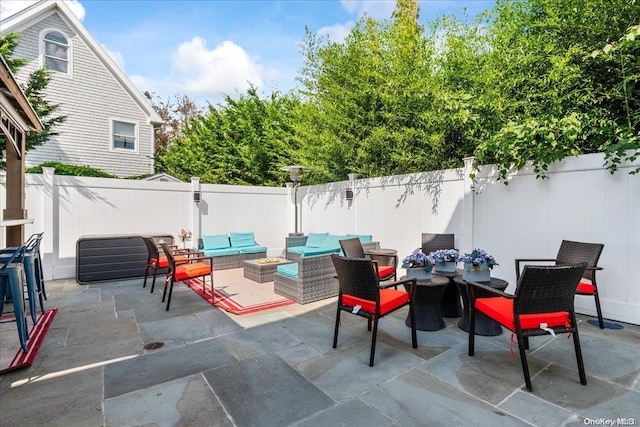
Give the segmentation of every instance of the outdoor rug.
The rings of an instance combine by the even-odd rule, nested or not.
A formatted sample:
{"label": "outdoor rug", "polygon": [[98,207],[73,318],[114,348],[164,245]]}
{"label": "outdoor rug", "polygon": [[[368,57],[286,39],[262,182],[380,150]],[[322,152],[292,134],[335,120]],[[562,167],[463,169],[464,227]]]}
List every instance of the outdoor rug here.
{"label": "outdoor rug", "polygon": [[[278,295],[273,292],[273,282],[259,283],[243,278],[243,269],[232,269],[214,272],[214,306],[237,315],[247,314],[292,304],[296,301]],[[184,282],[194,291],[211,304],[211,291],[208,284],[203,294],[202,283],[200,279],[192,279]]]}
{"label": "outdoor rug", "polygon": [[37,355],[39,349],[54,318],[59,310],[55,308],[41,314],[37,324],[33,325],[29,317],[28,322],[32,327],[27,342],[27,353],[23,352],[20,345],[15,323],[11,322],[3,323],[1,332],[2,348],[0,355],[0,375],[13,370],[31,366]]}

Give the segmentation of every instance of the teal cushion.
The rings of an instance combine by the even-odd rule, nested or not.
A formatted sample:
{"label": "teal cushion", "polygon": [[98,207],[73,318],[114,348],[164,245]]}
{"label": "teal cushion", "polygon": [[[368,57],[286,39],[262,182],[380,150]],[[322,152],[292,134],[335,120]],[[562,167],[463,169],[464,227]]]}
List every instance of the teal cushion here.
{"label": "teal cushion", "polygon": [[335,251],[339,251],[341,247],[340,248],[339,240],[347,238],[345,237],[347,236],[335,235],[329,234],[325,239],[321,247],[324,248],[333,248],[337,250]]}
{"label": "teal cushion", "polygon": [[262,252],[266,253],[268,247],[255,245],[253,246],[239,247],[238,250],[239,250],[241,254],[251,254],[262,253]]}
{"label": "teal cushion", "polygon": [[334,248],[336,247],[324,247],[316,248],[304,247],[303,253],[299,254],[303,257],[307,256],[322,255],[334,253],[339,253],[340,249],[340,247]]}
{"label": "teal cushion", "polygon": [[312,247],[318,247],[322,246],[323,242],[328,235],[328,233],[309,233],[305,246]]}
{"label": "teal cushion", "polygon": [[218,235],[202,235],[203,247],[205,250],[210,249],[216,249],[229,248],[230,244],[229,237],[225,234]]}
{"label": "teal cushion", "polygon": [[213,249],[205,250],[203,251],[206,256],[211,256],[213,257],[220,256],[239,255],[240,251],[238,249],[230,248],[224,248],[220,249]]}
{"label": "teal cushion", "polygon": [[307,249],[307,247],[305,246],[297,246],[293,247],[289,247],[286,251],[300,255],[302,255],[303,254],[305,249]]}
{"label": "teal cushion", "polygon": [[368,243],[373,241],[372,235],[365,235],[351,234],[347,234],[347,237],[350,238],[357,237],[360,239],[361,243]]}
{"label": "teal cushion", "polygon": [[232,232],[230,235],[231,247],[255,246],[256,245],[254,236],[253,232],[240,233],[236,232]]}
{"label": "teal cushion", "polygon": [[298,263],[293,262],[295,263],[280,265],[277,266],[277,272],[285,276],[291,277],[294,278],[298,278]]}

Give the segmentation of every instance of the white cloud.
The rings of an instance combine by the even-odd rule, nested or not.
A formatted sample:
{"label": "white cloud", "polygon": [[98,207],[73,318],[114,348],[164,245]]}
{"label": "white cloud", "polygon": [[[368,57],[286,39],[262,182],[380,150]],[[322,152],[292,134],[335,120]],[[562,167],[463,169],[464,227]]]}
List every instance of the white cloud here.
{"label": "white cloud", "polygon": [[336,24],[331,26],[323,27],[316,32],[320,36],[327,36],[330,41],[338,43],[342,42],[346,38],[354,24],[355,23],[351,21],[344,24]]}
{"label": "white cloud", "polygon": [[[0,18],[4,19],[38,2],[40,0],[2,0],[0,3]],[[65,3],[79,20],[81,21],[85,18],[86,10],[79,0],[64,0]]]}
{"label": "white cloud", "polygon": [[101,45],[102,47],[116,64],[124,71],[125,69],[125,63],[123,55],[118,51],[113,51],[109,49],[106,45],[102,44]]}
{"label": "white cloud", "polygon": [[246,53],[243,48],[230,41],[224,41],[211,50],[206,47],[206,40],[200,37],[195,37],[189,41],[182,43],[172,55],[172,66],[169,84],[179,93],[185,93],[190,96],[197,97],[204,95],[218,95],[222,93],[231,95],[235,92],[245,92],[251,82],[256,88],[263,85],[261,74],[264,68]]}

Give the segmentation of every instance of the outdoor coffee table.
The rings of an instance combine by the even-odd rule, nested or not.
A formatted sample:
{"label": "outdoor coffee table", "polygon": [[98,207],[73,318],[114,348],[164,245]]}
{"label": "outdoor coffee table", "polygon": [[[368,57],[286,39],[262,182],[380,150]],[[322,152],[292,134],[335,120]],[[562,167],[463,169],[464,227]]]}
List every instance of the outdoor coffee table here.
{"label": "outdoor coffee table", "polygon": [[[413,305],[416,322],[416,329],[424,331],[435,331],[443,329],[446,327],[441,310],[441,297],[445,287],[449,282],[448,278],[432,274],[432,278],[427,280],[417,280],[417,286]],[[408,314],[405,324],[410,327],[410,318]]]}
{"label": "outdoor coffee table", "polygon": [[[475,334],[485,336],[495,336],[503,334],[502,326],[497,322],[478,311],[475,312]],[[469,332],[469,301],[467,285],[461,276],[456,276],[454,280],[459,289],[463,302],[464,310],[463,315],[457,324],[459,328],[466,332]],[[490,282],[478,282],[503,291],[508,286],[508,282],[502,279],[491,277]],[[481,289],[476,289],[476,297],[482,297],[493,296],[487,294],[487,292]]]}
{"label": "outdoor coffee table", "polygon": [[269,258],[267,259],[260,259],[244,260],[243,273],[244,277],[253,281],[260,283],[270,282],[274,280],[274,274],[276,271],[278,265],[289,264],[293,262],[283,258]]}

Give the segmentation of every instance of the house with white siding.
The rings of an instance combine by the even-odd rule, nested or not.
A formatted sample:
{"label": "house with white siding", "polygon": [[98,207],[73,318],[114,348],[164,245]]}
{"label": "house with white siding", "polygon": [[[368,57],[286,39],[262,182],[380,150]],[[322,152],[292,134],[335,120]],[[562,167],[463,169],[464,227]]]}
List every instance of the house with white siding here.
{"label": "house with white siding", "polygon": [[0,21],[0,35],[16,32],[22,34],[13,56],[25,58],[29,61],[16,75],[17,82],[24,83],[32,72],[43,66],[53,71],[51,80],[46,90],[46,100],[59,106],[56,115],[66,116],[66,121],[55,128],[60,133],[26,154],[26,167],[35,166],[47,161],[56,161],[66,164],[91,166],[121,177],[154,173],[154,126],[161,124],[161,119],[144,96],[133,84],[100,44],[87,30],[63,1],[53,0],[44,0]]}

